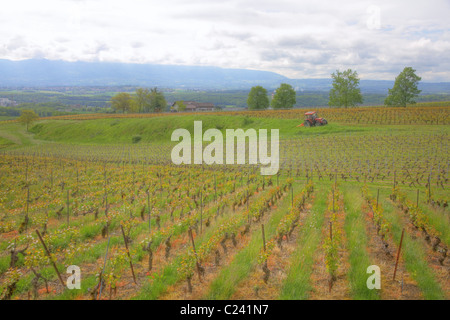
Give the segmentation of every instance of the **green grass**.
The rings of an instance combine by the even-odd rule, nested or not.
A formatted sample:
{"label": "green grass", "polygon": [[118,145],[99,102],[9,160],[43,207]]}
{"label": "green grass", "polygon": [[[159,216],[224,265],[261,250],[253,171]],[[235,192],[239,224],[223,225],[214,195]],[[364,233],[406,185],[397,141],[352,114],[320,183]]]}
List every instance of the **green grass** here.
{"label": "green grass", "polygon": [[5,138],[1,136],[0,137],[0,149],[4,148],[9,147],[12,145],[14,145],[14,141],[13,143],[12,141]]}
{"label": "green grass", "polygon": [[327,196],[329,188],[322,185],[316,188],[315,193],[316,197],[313,205],[304,223],[299,230],[300,234],[297,241],[297,248],[291,259],[291,264],[288,272],[287,277],[283,283],[279,299],[284,300],[301,300],[308,299],[310,293],[313,289],[310,278],[312,272],[314,261],[314,255],[320,244],[321,236],[321,230],[323,226],[324,219],[324,215],[327,205]]}
{"label": "green grass", "polygon": [[[406,269],[413,277],[423,294],[425,299],[433,300],[444,299],[444,294],[432,271],[427,262],[427,255],[425,249],[419,239],[414,239],[405,231],[402,248],[402,256],[405,262]],[[388,197],[390,190],[380,190],[380,197],[384,212],[385,218],[392,224],[392,228],[391,232],[396,243],[400,242],[401,235],[404,225],[401,219],[402,213],[398,212]]]}
{"label": "green grass", "polygon": [[[179,281],[185,281],[180,276],[178,269],[181,265],[181,262],[184,255],[182,254],[175,258],[172,262],[165,266],[163,270],[158,274],[154,274],[153,279],[143,284],[141,291],[132,299],[143,300],[155,300],[165,293],[170,286],[173,285]],[[203,233],[198,235],[195,241],[196,247],[200,248],[202,244],[210,239],[217,230],[221,223],[227,219],[230,212],[228,212],[222,217],[218,218],[213,227],[203,229]]]}
{"label": "green grass", "polygon": [[[429,223],[435,230],[439,232],[441,241],[450,247],[450,227],[448,209],[439,208],[439,207],[434,208],[430,205],[426,203],[427,200],[425,192],[422,189],[419,195],[419,207],[428,218]],[[417,190],[409,190],[405,188],[401,188],[406,192],[409,199],[415,204],[417,197]],[[435,191],[433,189],[431,194],[437,193],[443,191],[439,189]],[[439,194],[437,198],[444,199],[449,197],[444,195],[439,196]]]}
{"label": "green grass", "polygon": [[26,131],[26,127],[24,125],[16,123],[5,123],[0,125],[0,146],[2,143],[2,139],[10,142],[9,143],[8,147],[12,146],[17,147],[24,147],[29,146],[35,144],[34,137],[33,139],[34,134]]}
{"label": "green grass", "polygon": [[281,139],[287,138],[325,134],[334,134],[371,131],[370,127],[352,127],[335,124],[316,128],[295,128],[301,121],[295,120],[261,118],[209,115],[185,115],[135,119],[102,119],[77,121],[73,120],[62,121],[54,120],[44,120],[34,125],[30,131],[36,134],[35,138],[49,141],[73,143],[86,143],[103,144],[110,143],[131,144],[133,136],[139,135],[143,139],[138,143],[171,143],[171,133],[176,129],[184,128],[193,134],[194,121],[201,120],[203,131],[212,128],[220,130],[225,137],[225,129],[236,129],[241,128],[245,130],[250,129],[279,129]]}
{"label": "green grass", "polygon": [[[252,232],[250,242],[245,248],[238,252],[230,264],[227,265],[219,274],[211,284],[208,292],[204,298],[211,300],[221,300],[230,299],[236,288],[257,266],[257,258],[262,246],[262,233],[259,227]],[[272,237],[275,234],[278,224],[282,217],[286,215],[289,209],[290,205],[289,197],[285,197],[278,205],[277,209],[271,213],[271,219],[264,225],[266,241]]]}
{"label": "green grass", "polygon": [[346,214],[344,227],[347,237],[347,245],[349,253],[349,260],[350,266],[347,275],[350,285],[352,297],[357,300],[374,300],[380,298],[378,291],[367,289],[366,279],[370,276],[367,272],[367,268],[372,264],[369,258],[367,250],[368,239],[365,228],[365,222],[364,215],[361,210],[361,206],[363,202],[360,189],[356,186],[343,188],[344,196],[344,206]]}
{"label": "green grass", "polygon": [[[171,135],[174,130],[180,128],[185,128],[193,134],[194,120],[202,121],[203,132],[211,128],[219,129],[225,136],[225,129],[279,129],[280,139],[322,136],[351,135],[400,134],[411,132],[411,126],[380,126],[358,125],[344,125],[333,123],[326,126],[312,128],[296,127],[303,120],[243,117],[220,115],[184,115],[180,116],[165,116],[149,118],[102,119],[88,120],[43,120],[36,123],[30,128],[30,132],[34,134],[34,138],[26,132],[24,126],[16,123],[11,123],[0,125],[0,136],[7,138],[4,134],[16,137],[22,144],[27,145],[31,144],[33,139],[75,144],[132,144],[132,137],[138,135],[143,139],[138,143],[171,143]],[[421,126],[421,132],[439,133],[448,132],[449,128],[438,126]]]}
{"label": "green grass", "polygon": [[17,117],[11,116],[0,116],[0,121],[9,120],[15,119]]}

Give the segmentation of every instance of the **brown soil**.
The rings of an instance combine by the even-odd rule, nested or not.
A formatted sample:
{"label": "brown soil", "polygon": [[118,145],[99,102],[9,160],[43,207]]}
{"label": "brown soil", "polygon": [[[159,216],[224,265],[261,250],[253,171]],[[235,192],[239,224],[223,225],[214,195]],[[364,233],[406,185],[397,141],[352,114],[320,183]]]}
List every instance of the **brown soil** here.
{"label": "brown soil", "polygon": [[[442,253],[437,250],[433,252],[433,244],[435,241],[434,237],[431,237],[430,241],[426,241],[426,234],[419,229],[414,226],[409,218],[408,214],[401,211],[401,209],[397,207],[397,203],[394,202],[393,205],[397,208],[396,211],[400,217],[402,222],[403,226],[405,226],[405,233],[409,234],[413,240],[417,241],[421,244],[424,249],[426,255],[426,259],[429,266],[433,271],[436,277],[437,282],[439,283],[445,295],[446,299],[450,299],[450,252],[447,252],[447,256],[442,265],[438,260],[442,257]],[[437,249],[441,249],[442,247],[440,244]]]}
{"label": "brown soil", "polygon": [[373,221],[373,216],[366,202],[362,206],[362,212],[365,213],[366,226],[366,230],[368,241],[368,245],[367,249],[371,260],[376,265],[380,267],[381,273],[381,298],[384,300],[412,300],[423,299],[420,289],[418,287],[416,282],[406,270],[403,259],[400,256],[396,274],[396,279],[393,281],[393,275],[395,267],[398,247],[390,236],[386,239],[388,246],[386,250],[380,235],[377,234],[376,227]]}
{"label": "brown soil", "polygon": [[[180,300],[187,299],[191,300],[202,299],[209,289],[210,285],[217,276],[223,267],[229,265],[232,261],[237,253],[247,246],[250,240],[253,232],[258,232],[260,229],[260,224],[265,222],[270,218],[270,214],[266,213],[258,223],[252,223],[249,232],[242,236],[241,232],[244,228],[243,226],[236,237],[237,243],[236,247],[233,246],[230,239],[226,243],[227,249],[227,253],[224,253],[223,248],[219,246],[220,255],[221,257],[219,266],[215,264],[215,255],[211,254],[208,258],[208,260],[203,262],[202,266],[206,270],[200,281],[197,273],[192,279],[192,293],[189,293],[187,287],[187,281],[181,281],[170,287],[168,289],[166,293],[160,297],[160,299],[167,300]],[[283,201],[284,194],[278,201]],[[272,205],[271,210],[275,209],[277,207]]]}
{"label": "brown soil", "polygon": [[[282,285],[287,275],[289,268],[289,264],[290,258],[297,248],[297,241],[299,234],[298,230],[294,230],[290,237],[283,240],[281,249],[276,245],[267,261],[267,265],[270,271],[270,276],[268,281],[264,284],[263,277],[264,273],[259,265],[254,272],[236,288],[236,290],[232,297],[235,300],[249,300],[251,299],[274,300],[278,298]],[[298,228],[300,228],[309,213],[312,206],[311,204],[307,204],[301,213]],[[314,199],[313,195],[310,199]]]}

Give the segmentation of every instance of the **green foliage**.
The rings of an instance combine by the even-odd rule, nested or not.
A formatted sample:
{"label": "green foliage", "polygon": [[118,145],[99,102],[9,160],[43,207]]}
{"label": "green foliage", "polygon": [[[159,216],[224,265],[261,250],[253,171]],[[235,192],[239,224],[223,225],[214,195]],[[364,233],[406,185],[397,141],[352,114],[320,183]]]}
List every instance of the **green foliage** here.
{"label": "green foliage", "polygon": [[330,239],[332,238],[327,237],[324,242],[323,247],[325,254],[325,258],[326,268],[328,272],[334,280],[336,276],[336,272],[338,268],[339,258],[338,250],[339,242],[336,238]]}
{"label": "green foliage", "polygon": [[150,111],[155,112],[162,112],[166,110],[167,104],[164,94],[155,87],[150,90],[151,99],[150,100]]}
{"label": "green foliage", "polygon": [[359,86],[359,80],[357,72],[350,69],[342,72],[338,70],[331,75],[333,80],[332,87],[329,94],[329,105],[332,106],[345,107],[354,106],[363,103],[363,98]]}
{"label": "green foliage", "polygon": [[27,131],[30,124],[37,120],[40,117],[32,110],[23,110],[21,113],[20,118],[19,116],[18,121],[26,125]]}
{"label": "green foliage", "polygon": [[176,105],[178,106],[178,111],[185,111],[186,109],[186,104],[185,106],[184,101],[180,100],[181,101],[176,101]]}
{"label": "green foliage", "polygon": [[111,104],[113,109],[117,112],[121,112],[123,113],[132,111],[132,109],[133,101],[131,96],[129,93],[121,92],[114,95],[111,99]]}
{"label": "green foliage", "polygon": [[269,100],[267,96],[267,90],[261,86],[256,86],[251,88],[251,90],[248,96],[247,103],[249,109],[259,110],[262,109],[267,109],[269,105]]}
{"label": "green foliage", "polygon": [[132,138],[132,143],[137,143],[141,141],[142,137],[141,135],[134,135]]}
{"label": "green foliage", "polygon": [[135,95],[133,98],[136,104],[137,109],[136,111],[140,113],[142,112],[146,112],[150,109],[151,95],[149,90],[147,89],[140,88],[136,89]]}
{"label": "green foliage", "polygon": [[115,112],[121,112],[125,113],[134,112],[142,113],[157,112],[162,112],[166,110],[167,104],[164,94],[155,87],[149,90],[141,88],[136,89],[134,96],[126,92],[121,92],[114,95],[111,99],[111,103],[112,107]]}
{"label": "green foliage", "polygon": [[289,109],[293,108],[293,107],[296,102],[296,93],[292,86],[284,83],[280,85],[280,86],[276,91],[274,96],[271,102],[271,106],[275,109]]}
{"label": "green foliage", "polygon": [[403,71],[396,77],[393,89],[388,89],[389,94],[385,101],[385,105],[392,106],[400,106],[405,107],[409,104],[416,104],[415,98],[420,94],[421,90],[419,90],[417,86],[419,81],[421,80],[421,77],[417,76],[414,69],[410,67],[405,67]]}
{"label": "green foliage", "polygon": [[[111,113],[110,102],[112,96],[118,92],[126,92],[131,93],[136,104],[136,112],[152,112],[148,106],[143,111],[136,99],[135,95],[139,91],[148,91],[150,90],[131,87],[122,86],[118,87],[76,87],[60,88],[61,92],[46,90],[19,90],[0,91],[0,97],[8,98],[20,104],[13,107],[0,107],[0,120],[6,120],[20,116],[20,111],[26,109],[33,110],[41,117],[55,116],[71,114],[100,113]],[[178,90],[164,90],[164,95],[167,101],[171,104],[178,101],[187,101],[208,102],[225,109],[232,108],[247,108],[248,90],[222,90],[218,91]],[[324,106],[329,103],[329,91],[315,91],[310,90],[296,92],[296,107]],[[418,102],[428,102],[420,106],[449,106],[450,94],[419,94],[416,100]],[[363,93],[364,105],[383,105],[388,93]],[[433,84],[433,90],[438,90],[438,84]],[[446,92],[447,87],[443,86],[440,92]],[[426,101],[436,101],[434,104]]]}

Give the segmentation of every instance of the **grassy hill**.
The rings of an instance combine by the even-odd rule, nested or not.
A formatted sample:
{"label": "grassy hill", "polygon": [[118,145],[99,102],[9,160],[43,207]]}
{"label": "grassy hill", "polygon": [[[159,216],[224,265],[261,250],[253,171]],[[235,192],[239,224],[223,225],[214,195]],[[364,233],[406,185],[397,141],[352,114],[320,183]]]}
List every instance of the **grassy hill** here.
{"label": "grassy hill", "polygon": [[[176,129],[181,128],[187,129],[193,134],[194,121],[201,119],[203,130],[214,128],[221,130],[225,136],[225,129],[236,129],[241,128],[245,130],[250,129],[279,129],[280,139],[321,135],[335,135],[355,133],[366,133],[384,131],[385,127],[349,126],[332,123],[323,127],[310,128],[296,127],[302,121],[293,119],[275,119],[231,116],[197,115],[187,115],[175,117],[160,117],[140,119],[133,118],[129,119],[103,119],[76,121],[78,120],[44,120],[34,125],[29,131],[35,134],[34,139],[59,142],[72,143],[114,144],[132,143],[132,138],[139,135],[141,139],[140,143],[163,143],[170,142],[172,132]],[[394,130],[402,131],[401,125]]]}

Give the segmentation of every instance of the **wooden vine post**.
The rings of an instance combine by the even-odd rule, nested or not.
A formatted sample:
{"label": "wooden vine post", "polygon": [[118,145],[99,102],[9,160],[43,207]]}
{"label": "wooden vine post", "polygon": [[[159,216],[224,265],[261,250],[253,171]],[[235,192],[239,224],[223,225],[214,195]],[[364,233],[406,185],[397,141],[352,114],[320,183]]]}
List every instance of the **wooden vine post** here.
{"label": "wooden vine post", "polygon": [[30,198],[29,185],[27,185],[27,193],[26,210],[26,214],[25,223],[26,221],[25,228],[26,233],[28,228],[29,214],[29,208]]}
{"label": "wooden vine post", "polygon": [[63,287],[65,287],[65,284],[53,259],[39,231],[39,230],[36,229],[36,232],[41,243],[42,244],[47,255],[52,264]]}
{"label": "wooden vine post", "polygon": [[127,254],[129,259],[130,266],[133,278],[135,284],[137,284],[135,275],[133,266],[131,257],[129,251],[127,241],[124,230],[122,225],[121,224],[121,229],[124,240],[125,245]]}
{"label": "wooden vine post", "polygon": [[400,242],[397,254],[395,267],[393,276],[393,280],[395,280],[397,268],[400,254],[403,240],[404,234],[404,229],[403,227],[402,232]]}
{"label": "wooden vine post", "polygon": [[335,193],[335,188],[332,188],[332,201],[333,201],[332,205],[333,209],[333,214],[335,211],[335,195],[334,197]]}
{"label": "wooden vine post", "polygon": [[190,197],[189,191],[190,189],[190,173],[189,171],[188,180],[188,185],[187,192],[187,196]]}
{"label": "wooden vine post", "polygon": [[25,183],[28,184],[28,158],[26,161],[26,166],[25,179]]}
{"label": "wooden vine post", "polygon": [[331,220],[329,223],[330,227],[330,241],[334,240],[333,239],[332,224]]}
{"label": "wooden vine post", "polygon": [[266,250],[266,246],[265,235],[264,224],[261,224],[262,232],[263,246],[265,252]]}
{"label": "wooden vine post", "polygon": [[247,197],[246,206],[247,204],[247,209],[248,223],[250,223],[250,219],[249,204],[249,197],[248,188],[246,192]]}
{"label": "wooden vine post", "polygon": [[376,207],[378,211],[379,201],[379,187],[377,190],[377,198]]}
{"label": "wooden vine post", "polygon": [[198,261],[198,256],[196,251],[195,244],[192,232],[192,228],[189,228],[189,235],[191,239],[192,244],[194,253],[196,260],[196,265],[197,271],[199,278],[199,280],[201,280],[201,276],[200,265]]}
{"label": "wooden vine post", "polygon": [[417,194],[416,203],[416,207],[418,207],[419,203],[419,189],[417,189]]}
{"label": "wooden vine post", "polygon": [[337,168],[335,171],[335,177],[334,186],[336,189],[337,181]]}
{"label": "wooden vine post", "polygon": [[396,171],[394,171],[394,177],[393,186],[395,189],[396,183]]}
{"label": "wooden vine post", "polygon": [[162,174],[159,174],[160,185],[160,189],[161,201],[163,197],[162,179]]}
{"label": "wooden vine post", "polygon": [[67,223],[68,227],[70,223],[70,212],[69,197],[69,188],[67,191]]}
{"label": "wooden vine post", "polygon": [[106,170],[105,172],[105,183],[104,187],[105,199],[105,216],[108,216],[108,194],[107,189],[106,174]]}
{"label": "wooden vine post", "polygon": [[148,208],[148,212],[149,228],[149,234],[151,231],[151,215],[150,198],[150,192],[151,191],[147,190],[147,196]]}
{"label": "wooden vine post", "polygon": [[202,190],[200,190],[200,233],[202,233],[202,222],[203,206],[203,201]]}
{"label": "wooden vine post", "polygon": [[108,237],[107,247],[106,250],[103,267],[99,275],[99,285],[98,283],[99,289],[98,300],[101,300],[101,295],[103,286],[102,279],[103,273],[105,269],[106,265],[109,248],[110,241],[110,237]]}
{"label": "wooden vine post", "polygon": [[[262,269],[264,273],[264,275],[263,279],[266,284],[268,280],[270,275],[270,271],[267,265],[267,257],[266,257],[263,264]],[[265,253],[267,249],[266,247],[265,232],[264,228],[264,224],[261,224],[262,233],[263,247],[264,253]]]}
{"label": "wooden vine post", "polygon": [[291,207],[293,207],[294,192],[293,191],[294,188],[292,184],[291,187]]}
{"label": "wooden vine post", "polygon": [[214,184],[215,184],[214,188],[215,194],[214,198],[217,203],[217,186],[216,175],[214,175]]}

